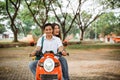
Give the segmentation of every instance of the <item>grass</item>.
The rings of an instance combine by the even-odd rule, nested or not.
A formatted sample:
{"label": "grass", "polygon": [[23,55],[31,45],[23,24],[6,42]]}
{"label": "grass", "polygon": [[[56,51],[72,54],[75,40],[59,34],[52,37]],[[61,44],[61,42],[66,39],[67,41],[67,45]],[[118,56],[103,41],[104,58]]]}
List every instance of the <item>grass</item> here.
{"label": "grass", "polygon": [[90,45],[82,44],[77,44],[73,45],[70,45],[66,48],[71,49],[99,49],[103,48],[116,49],[120,49],[120,44],[88,44]]}
{"label": "grass", "polygon": [[117,54],[120,54],[120,50],[113,50],[113,51],[109,53]]}
{"label": "grass", "polygon": [[[112,44],[106,44],[99,41],[83,41],[82,43],[78,42],[71,42],[71,44],[66,47],[69,49],[95,49],[108,48],[112,49],[112,48],[116,49],[120,49],[120,43]],[[13,42],[10,40],[5,41],[7,40],[0,40],[0,48],[4,47],[2,48],[9,47],[20,47],[24,46],[22,47],[29,46],[30,46],[30,44],[25,42]]]}
{"label": "grass", "polygon": [[15,47],[30,46],[30,44],[29,43],[21,42],[3,42],[1,43],[0,41],[0,48],[4,48]]}

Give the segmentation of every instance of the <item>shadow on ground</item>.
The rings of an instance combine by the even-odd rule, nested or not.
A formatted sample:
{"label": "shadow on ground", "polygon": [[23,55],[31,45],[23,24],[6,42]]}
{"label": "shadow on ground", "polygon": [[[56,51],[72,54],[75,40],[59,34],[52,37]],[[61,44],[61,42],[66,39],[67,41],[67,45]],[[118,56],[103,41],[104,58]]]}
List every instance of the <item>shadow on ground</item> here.
{"label": "shadow on ground", "polygon": [[[82,77],[78,76],[71,76],[71,80],[120,80],[120,75],[119,74],[115,74],[106,72],[107,73],[101,73],[101,75],[97,76],[87,76],[86,74],[86,77],[80,76]],[[95,72],[94,74],[96,74]],[[100,74],[100,73],[99,72],[99,74]]]}

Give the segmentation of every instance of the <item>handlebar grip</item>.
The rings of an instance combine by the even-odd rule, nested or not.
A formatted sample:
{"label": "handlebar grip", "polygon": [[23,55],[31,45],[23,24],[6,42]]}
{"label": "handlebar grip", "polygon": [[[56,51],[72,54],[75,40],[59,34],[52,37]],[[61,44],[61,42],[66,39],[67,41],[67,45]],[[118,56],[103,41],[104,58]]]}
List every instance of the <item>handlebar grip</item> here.
{"label": "handlebar grip", "polygon": [[[57,54],[58,56],[62,56],[62,52],[58,52]],[[68,56],[69,56],[69,53],[65,54]]]}
{"label": "handlebar grip", "polygon": [[31,54],[29,54],[29,57],[35,57]]}

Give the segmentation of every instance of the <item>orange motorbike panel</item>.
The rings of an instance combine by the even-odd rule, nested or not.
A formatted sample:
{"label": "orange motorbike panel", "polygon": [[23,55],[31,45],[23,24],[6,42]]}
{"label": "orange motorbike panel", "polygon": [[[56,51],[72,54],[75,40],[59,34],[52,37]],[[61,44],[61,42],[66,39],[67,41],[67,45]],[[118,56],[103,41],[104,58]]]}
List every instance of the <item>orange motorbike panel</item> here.
{"label": "orange motorbike panel", "polygon": [[42,67],[44,66],[39,66],[37,63],[36,74],[36,80],[41,80],[41,75],[57,75],[58,80],[62,80],[62,72],[61,65],[58,59],[54,57],[54,54],[48,53],[43,56],[45,57],[43,57],[37,62],[40,63],[38,62],[42,63],[48,58],[54,59],[53,60],[54,62],[59,64],[59,65],[54,67],[54,69],[50,72],[44,71],[46,70]]}

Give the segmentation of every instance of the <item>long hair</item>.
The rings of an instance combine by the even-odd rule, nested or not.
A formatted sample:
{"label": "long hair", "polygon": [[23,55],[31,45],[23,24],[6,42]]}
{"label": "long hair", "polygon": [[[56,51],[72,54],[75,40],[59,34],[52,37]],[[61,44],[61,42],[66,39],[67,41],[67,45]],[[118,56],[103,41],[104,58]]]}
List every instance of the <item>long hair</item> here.
{"label": "long hair", "polygon": [[60,38],[61,39],[62,39],[61,34],[61,32],[60,25],[56,23],[52,23],[53,30],[54,32],[55,26],[58,26],[60,30],[59,33],[59,35],[56,35],[52,34],[55,36]]}

